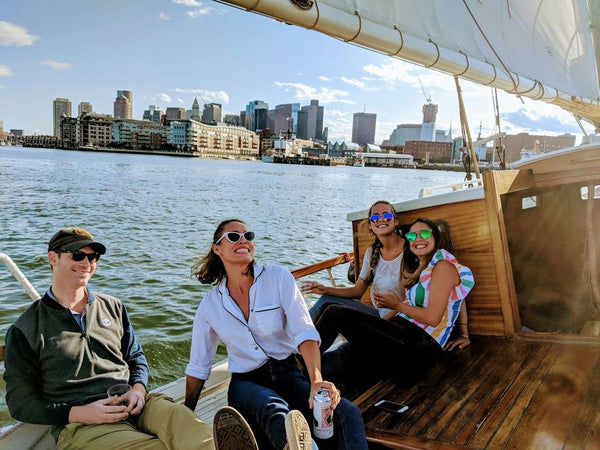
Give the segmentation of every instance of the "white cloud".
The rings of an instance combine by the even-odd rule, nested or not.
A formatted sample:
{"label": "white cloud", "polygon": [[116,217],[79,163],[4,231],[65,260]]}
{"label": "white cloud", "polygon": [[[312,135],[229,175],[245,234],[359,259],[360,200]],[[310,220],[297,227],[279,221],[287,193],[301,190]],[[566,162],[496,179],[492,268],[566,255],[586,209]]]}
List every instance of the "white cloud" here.
{"label": "white cloud", "polygon": [[14,75],[14,73],[10,68],[9,66],[5,65],[0,65],[0,76],[10,76]]}
{"label": "white cloud", "polygon": [[325,76],[322,75],[318,77],[319,80],[324,81],[330,81],[330,78],[329,78]]}
{"label": "white cloud", "polygon": [[227,104],[230,100],[229,96],[226,92],[222,91],[211,91],[200,89],[188,89],[176,88],[174,92],[185,94],[192,94],[198,98],[205,103],[215,102],[218,103],[223,103]]}
{"label": "white cloud", "polygon": [[156,98],[157,99],[166,103],[172,103],[173,101],[171,97],[167,94],[165,93],[161,93],[157,95]]}
{"label": "white cloud", "polygon": [[0,45],[7,46],[23,46],[32,45],[39,37],[28,32],[26,28],[4,21],[0,21]]}
{"label": "white cloud", "polygon": [[367,87],[365,83],[361,81],[354,78],[351,79],[344,76],[342,76],[341,79],[343,82],[357,87],[363,89],[365,89]]}
{"label": "white cloud", "polygon": [[354,104],[354,101],[348,100],[347,98],[350,94],[346,91],[337,89],[323,88],[317,89],[301,83],[289,83],[275,82],[275,85],[284,88],[288,92],[294,90],[293,96],[297,99],[304,100],[318,99],[320,103],[324,104],[333,103],[339,103]]}
{"label": "white cloud", "polygon": [[169,21],[170,19],[170,18],[166,13],[162,12],[160,12],[158,17],[159,19]]}
{"label": "white cloud", "polygon": [[337,117],[339,118],[349,116],[349,113],[340,110],[334,109],[327,109],[327,114],[330,116]]}
{"label": "white cloud", "polygon": [[184,100],[180,98],[178,98],[177,101],[179,104],[185,104]]}
{"label": "white cloud", "polygon": [[62,62],[58,62],[50,60],[45,61],[39,63],[42,65],[44,65],[54,69],[52,70],[65,71],[72,69],[73,65],[70,63]]}
{"label": "white cloud", "polygon": [[196,0],[172,0],[173,3],[187,7],[195,8],[196,7],[202,7],[203,3]]}
{"label": "white cloud", "polygon": [[210,7],[202,7],[202,8],[192,11],[188,11],[187,14],[190,18],[195,19],[195,18],[207,15],[214,9]]}

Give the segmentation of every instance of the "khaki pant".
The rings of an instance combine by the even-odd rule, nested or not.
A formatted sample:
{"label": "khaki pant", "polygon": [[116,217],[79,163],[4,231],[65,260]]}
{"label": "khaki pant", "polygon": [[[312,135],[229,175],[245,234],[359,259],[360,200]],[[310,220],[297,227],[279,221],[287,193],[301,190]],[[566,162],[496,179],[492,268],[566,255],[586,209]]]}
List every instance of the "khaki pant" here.
{"label": "khaki pant", "polygon": [[137,427],[126,421],[108,424],[88,425],[80,423],[69,423],[60,434],[56,446],[61,450],[79,449],[100,450],[125,449],[129,450],[148,449],[170,449],[177,450],[200,449],[213,450],[214,446],[211,428],[198,418],[193,412],[183,405],[173,403],[172,399],[162,394],[147,394],[146,399],[146,404],[139,417]]}

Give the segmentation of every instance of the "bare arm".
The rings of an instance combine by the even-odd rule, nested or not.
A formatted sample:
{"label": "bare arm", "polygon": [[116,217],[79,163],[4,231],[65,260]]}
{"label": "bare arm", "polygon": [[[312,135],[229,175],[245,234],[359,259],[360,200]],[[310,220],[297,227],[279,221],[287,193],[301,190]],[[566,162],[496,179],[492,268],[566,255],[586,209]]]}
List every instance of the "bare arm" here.
{"label": "bare arm", "polygon": [[432,326],[438,326],[448,305],[448,301],[452,289],[460,283],[460,279],[457,270],[452,264],[447,261],[440,261],[434,266],[431,277],[431,284],[428,303],[427,307],[418,307],[412,306],[406,303],[399,303],[397,307],[399,311],[424,324]]}
{"label": "bare arm", "polygon": [[463,301],[458,317],[454,325],[457,326],[459,331],[459,337],[448,342],[444,350],[450,351],[457,347],[461,349],[469,345],[470,345],[470,341],[468,329],[468,318],[466,301]]}
{"label": "bare arm", "polygon": [[353,298],[358,299],[362,297],[367,290],[367,286],[362,278],[359,277],[355,285],[351,287],[347,287],[339,288],[331,286],[326,286],[313,281],[306,281],[302,283],[302,292],[307,293],[312,293],[321,295],[325,294],[345,298]]}
{"label": "bare arm", "polygon": [[185,400],[184,405],[193,411],[194,411],[196,407],[201,391],[204,385],[205,381],[191,376],[186,374],[186,381]]}
{"label": "bare arm", "polygon": [[309,398],[309,404],[310,408],[313,408],[313,399],[315,392],[318,388],[325,388],[329,391],[332,402],[332,408],[335,408],[341,399],[340,393],[332,382],[323,381],[321,371],[321,361],[318,341],[308,340],[303,342],[299,346],[300,352],[306,365],[311,385],[311,392]]}

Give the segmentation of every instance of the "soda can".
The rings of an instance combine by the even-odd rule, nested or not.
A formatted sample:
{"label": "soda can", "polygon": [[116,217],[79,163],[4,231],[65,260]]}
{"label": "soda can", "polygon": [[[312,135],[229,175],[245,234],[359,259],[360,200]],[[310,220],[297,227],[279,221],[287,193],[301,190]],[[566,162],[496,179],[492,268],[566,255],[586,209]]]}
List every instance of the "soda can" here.
{"label": "soda can", "polygon": [[313,400],[313,407],[314,425],[313,429],[315,438],[326,439],[333,437],[333,411],[331,408],[331,401],[328,390],[324,388],[319,388],[315,393]]}

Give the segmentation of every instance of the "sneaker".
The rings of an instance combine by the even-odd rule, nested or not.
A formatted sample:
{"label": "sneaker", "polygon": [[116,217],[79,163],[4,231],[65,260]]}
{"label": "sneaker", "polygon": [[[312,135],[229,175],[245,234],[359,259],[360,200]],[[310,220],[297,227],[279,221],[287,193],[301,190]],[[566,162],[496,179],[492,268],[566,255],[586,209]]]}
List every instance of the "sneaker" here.
{"label": "sneaker", "polygon": [[286,435],[288,443],[287,447],[290,450],[311,450],[311,435],[309,425],[301,412],[297,410],[292,410],[286,415],[285,422]]}
{"label": "sneaker", "polygon": [[217,411],[214,417],[213,428],[213,433],[215,448],[217,450],[259,450],[257,442],[251,429],[246,421],[238,411],[231,407],[225,406]]}

